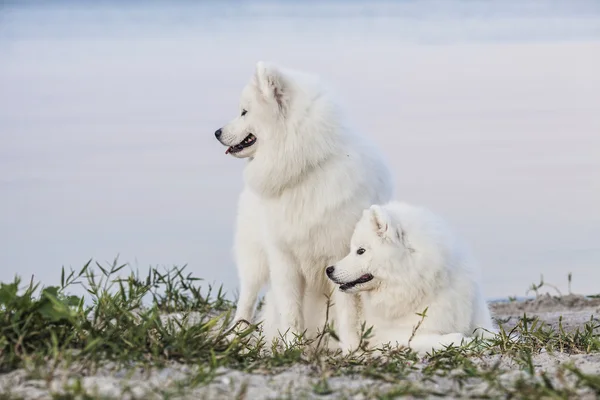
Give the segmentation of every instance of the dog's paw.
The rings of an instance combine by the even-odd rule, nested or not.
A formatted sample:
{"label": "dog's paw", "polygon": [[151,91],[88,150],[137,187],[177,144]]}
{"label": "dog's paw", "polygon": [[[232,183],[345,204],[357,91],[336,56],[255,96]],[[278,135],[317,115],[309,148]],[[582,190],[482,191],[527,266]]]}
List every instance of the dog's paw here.
{"label": "dog's paw", "polygon": [[440,345],[447,346],[451,345],[456,346],[460,346],[463,342],[463,341],[467,343],[468,339],[464,334],[460,333],[453,333],[449,334],[445,334],[440,341]]}

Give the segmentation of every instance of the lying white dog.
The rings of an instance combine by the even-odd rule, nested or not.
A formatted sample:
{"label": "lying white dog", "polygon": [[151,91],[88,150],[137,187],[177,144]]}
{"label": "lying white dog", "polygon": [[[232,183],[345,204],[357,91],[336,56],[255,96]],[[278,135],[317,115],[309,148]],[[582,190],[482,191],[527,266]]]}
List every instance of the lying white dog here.
{"label": "lying white dog", "polygon": [[[362,320],[366,320],[366,326],[373,326],[373,336],[369,343],[375,347],[386,344],[408,346],[418,352],[426,352],[452,344],[460,345],[462,340],[477,334],[487,338],[494,329],[488,308],[481,289],[478,271],[465,250],[441,220],[428,210],[403,203],[393,202],[381,206],[375,205],[364,211],[352,237],[350,253],[336,264],[327,268],[326,274],[339,287],[340,291],[351,294],[360,293],[362,300]],[[421,322],[418,328],[413,337],[413,329]],[[426,309],[425,318],[419,315]]]}

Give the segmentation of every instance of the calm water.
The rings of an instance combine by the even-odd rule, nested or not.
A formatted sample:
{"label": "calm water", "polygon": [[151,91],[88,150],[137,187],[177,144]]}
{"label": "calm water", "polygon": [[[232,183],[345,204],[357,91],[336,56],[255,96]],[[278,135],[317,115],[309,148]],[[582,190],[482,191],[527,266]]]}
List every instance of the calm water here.
{"label": "calm water", "polygon": [[202,5],[97,5],[92,8],[61,5],[0,6],[0,280],[5,281],[17,274],[56,283],[61,265],[78,267],[91,257],[104,264],[116,257],[141,269],[158,265],[188,264],[191,271],[234,292],[238,283],[230,251],[243,162],[224,155],[224,148],[214,140],[213,131],[236,114],[239,92],[261,58],[321,74],[341,92],[355,124],[380,144],[394,168],[398,199],[424,204],[444,215],[469,241],[482,266],[488,296],[521,295],[541,275],[565,290],[568,272],[574,272],[573,291],[600,293],[600,7],[597,2],[505,2],[367,3],[338,1],[309,7],[292,2],[266,3],[251,6],[236,2]]}

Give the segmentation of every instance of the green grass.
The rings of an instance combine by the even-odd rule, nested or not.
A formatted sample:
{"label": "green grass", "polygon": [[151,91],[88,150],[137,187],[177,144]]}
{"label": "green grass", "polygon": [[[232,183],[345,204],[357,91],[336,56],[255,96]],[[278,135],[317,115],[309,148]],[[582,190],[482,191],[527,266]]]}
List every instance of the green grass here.
{"label": "green grass", "polygon": [[[122,370],[151,371],[177,364],[193,367],[187,375],[159,393],[159,398],[170,398],[216,382],[225,368],[270,376],[297,366],[309,374],[312,382],[305,396],[346,397],[331,383],[345,376],[371,383],[369,387],[356,387],[353,394],[361,393],[370,398],[391,399],[399,396],[430,397],[449,395],[497,398],[574,398],[583,394],[600,395],[600,376],[588,373],[571,364],[560,365],[551,372],[543,371],[536,367],[534,358],[541,353],[591,354],[600,352],[599,324],[593,319],[574,330],[554,329],[541,321],[524,314],[511,329],[506,329],[500,323],[500,332],[494,339],[486,341],[477,340],[420,357],[408,349],[383,347],[377,354],[362,350],[345,356],[340,353],[328,351],[323,344],[327,340],[336,340],[335,331],[325,323],[322,334],[311,342],[299,337],[294,343],[275,346],[265,343],[256,325],[235,330],[234,339],[228,340],[230,319],[235,305],[226,299],[221,289],[214,290],[200,279],[185,273],[185,268],[175,268],[162,272],[154,268],[145,276],[125,271],[126,266],[115,263],[107,267],[89,262],[79,271],[62,272],[59,286],[42,287],[36,282],[23,283],[18,277],[13,282],[0,284],[0,375],[25,370],[28,378],[42,383],[55,398],[101,398],[85,390],[81,380],[109,363]],[[249,387],[238,381],[230,396],[245,399]],[[65,371],[70,378],[58,391],[50,385],[54,378]],[[7,389],[0,388],[0,399],[19,398]],[[281,397],[297,398],[302,396],[282,388]],[[371,328],[363,325],[363,342],[368,342]],[[519,377],[503,379],[519,370]],[[84,296],[73,295],[76,287]],[[171,313],[177,313],[177,317],[166,317]]]}

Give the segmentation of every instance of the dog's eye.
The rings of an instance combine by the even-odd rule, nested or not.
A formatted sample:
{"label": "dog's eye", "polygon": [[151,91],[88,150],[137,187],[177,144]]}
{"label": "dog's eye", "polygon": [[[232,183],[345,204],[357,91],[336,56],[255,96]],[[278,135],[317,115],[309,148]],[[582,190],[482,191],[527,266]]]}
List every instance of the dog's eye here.
{"label": "dog's eye", "polygon": [[359,255],[362,255],[365,251],[365,249],[363,248],[359,248],[356,253]]}
{"label": "dog's eye", "polygon": [[243,109],[241,113],[241,116],[243,116],[247,114],[247,110]]}

